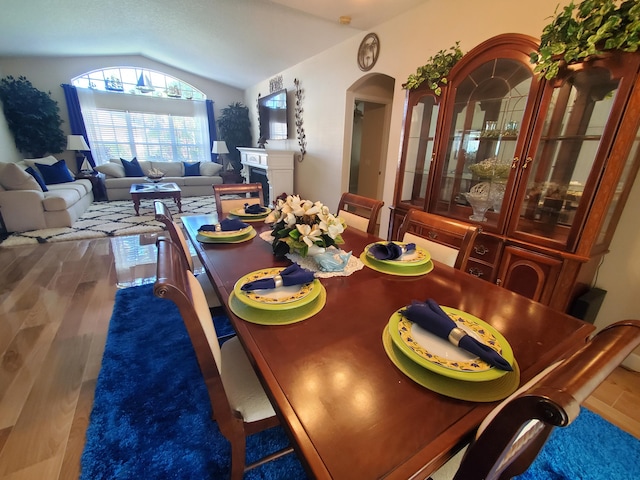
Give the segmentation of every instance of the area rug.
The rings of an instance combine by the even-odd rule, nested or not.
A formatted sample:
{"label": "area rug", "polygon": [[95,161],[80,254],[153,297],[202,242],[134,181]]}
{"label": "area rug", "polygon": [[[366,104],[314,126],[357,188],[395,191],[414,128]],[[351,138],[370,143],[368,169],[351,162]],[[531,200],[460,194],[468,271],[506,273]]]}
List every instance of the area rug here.
{"label": "area rug", "polygon": [[[171,301],[157,298],[153,294],[151,284],[118,290],[98,382],[81,464],[83,480],[130,479],[214,479],[227,478],[230,462],[230,446],[211,419],[210,404],[191,344],[178,311]],[[585,480],[640,479],[640,441],[583,407],[581,414],[569,427],[555,430],[531,468],[518,479],[523,480]],[[244,479],[307,479],[297,456],[292,454],[266,464],[246,474]],[[287,439],[281,428],[275,428],[248,438],[248,459],[253,460],[286,444]],[[219,336],[231,328],[225,317],[216,317],[214,321]]]}
{"label": "area rug", "polygon": [[[81,480],[131,479],[227,479],[230,466],[230,446],[211,417],[210,401],[188,335],[177,309],[171,301],[154,297],[151,284],[118,290],[99,376],[81,464]],[[305,479],[305,473],[295,455],[291,454],[252,470],[244,476],[246,480],[267,479]],[[250,462],[289,443],[282,429],[278,427],[249,437],[247,451]],[[218,335],[225,334],[224,317],[214,319]]]}
{"label": "area rug", "polygon": [[[94,202],[80,218],[70,227],[37,230],[10,234],[0,245],[4,247],[32,244],[128,235],[133,235],[156,232],[163,230],[163,225],[155,220],[153,200],[142,200],[140,207],[140,215],[136,217],[131,199],[105,202]],[[188,215],[207,214],[215,212],[215,200],[213,195],[207,196],[186,197],[182,199],[182,213],[178,213],[177,207],[171,199],[165,201],[173,216],[178,219],[182,216]]]}

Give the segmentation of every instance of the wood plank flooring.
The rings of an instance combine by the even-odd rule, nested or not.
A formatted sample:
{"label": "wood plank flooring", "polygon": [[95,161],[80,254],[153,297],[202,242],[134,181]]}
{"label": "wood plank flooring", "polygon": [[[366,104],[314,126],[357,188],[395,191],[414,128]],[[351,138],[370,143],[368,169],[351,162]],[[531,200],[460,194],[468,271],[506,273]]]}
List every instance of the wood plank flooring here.
{"label": "wood plank flooring", "polygon": [[[0,249],[0,480],[44,479],[77,479],[84,440],[118,282],[114,259],[114,251],[110,238]],[[587,401],[586,406],[640,439],[640,374],[618,368]],[[153,275],[154,266],[147,263],[133,267],[126,273],[132,283]],[[139,243],[137,237],[130,245]]]}

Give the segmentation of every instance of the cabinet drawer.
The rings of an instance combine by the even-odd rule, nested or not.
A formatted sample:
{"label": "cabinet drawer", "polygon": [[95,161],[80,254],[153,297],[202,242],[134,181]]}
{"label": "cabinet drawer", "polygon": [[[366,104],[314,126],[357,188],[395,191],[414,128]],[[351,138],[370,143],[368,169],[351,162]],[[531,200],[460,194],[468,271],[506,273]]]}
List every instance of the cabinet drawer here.
{"label": "cabinet drawer", "polygon": [[465,271],[470,274],[479,278],[490,282],[494,282],[495,270],[495,266],[486,264],[473,260],[475,259],[469,259]]}
{"label": "cabinet drawer", "polygon": [[477,259],[489,264],[494,264],[498,258],[502,243],[500,239],[492,236],[480,234],[475,241],[471,252],[470,259]]}

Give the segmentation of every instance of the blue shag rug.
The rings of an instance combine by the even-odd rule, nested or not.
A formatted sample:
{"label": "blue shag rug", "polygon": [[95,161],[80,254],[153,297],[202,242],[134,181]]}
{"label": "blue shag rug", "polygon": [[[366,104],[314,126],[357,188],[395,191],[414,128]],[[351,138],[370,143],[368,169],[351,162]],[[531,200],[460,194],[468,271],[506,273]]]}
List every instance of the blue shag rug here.
{"label": "blue shag rug", "polygon": [[[118,290],[111,321],[81,463],[81,480],[190,479],[197,480],[227,478],[230,465],[230,446],[211,419],[210,403],[188,335],[177,309],[171,301],[157,298],[153,295],[153,284]],[[619,480],[640,478],[640,441],[584,408],[580,416],[567,428],[555,430],[531,468],[518,478],[522,480]],[[245,479],[290,480],[307,479],[306,475],[297,457],[291,454],[257,468],[246,474]],[[289,441],[280,427],[251,436],[248,440],[247,453],[250,461],[283,447]],[[215,317],[214,322],[219,336],[234,332],[226,317]]]}

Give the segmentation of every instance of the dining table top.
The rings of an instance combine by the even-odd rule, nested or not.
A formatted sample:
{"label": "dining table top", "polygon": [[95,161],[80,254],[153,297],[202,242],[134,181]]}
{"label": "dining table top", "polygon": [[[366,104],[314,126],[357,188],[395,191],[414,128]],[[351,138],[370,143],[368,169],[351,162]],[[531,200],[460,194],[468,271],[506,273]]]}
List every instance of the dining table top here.
{"label": "dining table top", "polygon": [[[365,266],[349,275],[319,279],[326,292],[326,303],[320,311],[303,321],[282,325],[262,325],[243,320],[231,311],[229,298],[238,279],[256,270],[290,265],[290,259],[274,257],[271,244],[258,236],[241,243],[200,243],[196,237],[200,225],[218,223],[214,215],[183,216],[181,220],[266,391],[306,470],[312,478],[367,479],[387,478],[392,479],[424,478],[437,469],[471,439],[481,421],[499,403],[460,400],[437,393],[411,380],[392,363],[383,346],[383,334],[393,313],[415,300],[433,299],[441,305],[456,308],[480,318],[501,333],[511,346],[520,371],[520,384],[526,382],[546,367],[578,350],[594,330],[594,326],[434,260],[434,269],[425,275],[411,276],[390,275]],[[353,228],[346,228],[340,248],[358,257],[369,244],[381,239]],[[262,222],[253,222],[258,234],[271,228]]]}

